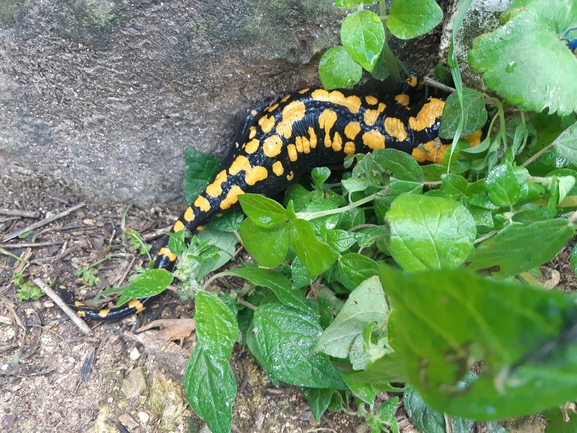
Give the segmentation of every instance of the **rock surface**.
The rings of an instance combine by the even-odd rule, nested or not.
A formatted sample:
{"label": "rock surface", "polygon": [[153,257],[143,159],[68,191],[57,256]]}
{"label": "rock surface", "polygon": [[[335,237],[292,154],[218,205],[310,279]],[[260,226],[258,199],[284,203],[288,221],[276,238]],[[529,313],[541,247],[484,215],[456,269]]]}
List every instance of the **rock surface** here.
{"label": "rock surface", "polygon": [[[89,199],[130,203],[146,206],[156,203],[182,202],[183,153],[186,147],[223,155],[233,139],[238,113],[269,98],[319,83],[316,71],[319,57],[325,49],[338,43],[340,22],[346,11],[332,7],[332,0],[199,0],[159,0],[1,0],[0,5],[0,176],[28,175],[64,181]],[[440,35],[440,25],[433,33],[406,44],[403,58],[410,67],[425,71],[434,64]],[[445,11],[451,1],[439,0]]]}

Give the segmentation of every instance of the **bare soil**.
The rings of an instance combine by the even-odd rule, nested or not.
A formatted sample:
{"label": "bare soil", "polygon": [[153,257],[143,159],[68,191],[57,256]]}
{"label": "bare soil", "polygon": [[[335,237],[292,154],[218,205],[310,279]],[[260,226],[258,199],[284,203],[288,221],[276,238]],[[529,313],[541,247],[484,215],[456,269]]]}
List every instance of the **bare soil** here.
{"label": "bare soil", "polygon": [[[183,397],[182,382],[184,367],[194,343],[194,333],[174,342],[172,333],[181,333],[178,322],[164,322],[166,329],[137,332],[139,328],[154,319],[190,319],[193,314],[193,303],[181,301],[171,294],[162,297],[151,310],[119,322],[91,324],[93,334],[86,336],[47,296],[35,301],[18,301],[14,275],[22,272],[23,282],[35,279],[67,286],[78,299],[90,298],[105,288],[123,286],[137,265],[145,265],[145,259],[134,254],[122,232],[123,215],[126,211],[125,226],[152,240],[175,219],[178,212],[163,208],[144,209],[117,205],[101,205],[87,202],[77,210],[14,240],[4,241],[5,236],[83,202],[64,185],[32,179],[4,177],[0,179],[0,337],[0,432],[207,432],[206,425],[194,413]],[[233,411],[233,432],[345,432],[364,433],[370,431],[362,420],[344,413],[326,413],[318,423],[314,420],[305,398],[293,386],[274,387],[244,348],[237,346],[230,361],[237,379],[238,395]],[[550,285],[573,291],[577,285],[569,264],[569,253],[564,251],[552,265],[543,268],[544,278]],[[97,266],[100,283],[92,288],[75,275],[76,271],[105,257],[110,254],[120,255]],[[510,425],[510,431],[543,431],[543,420],[531,416],[518,430]],[[398,420],[403,433],[415,431],[401,406],[398,410]],[[24,217],[24,212],[37,212],[33,217]],[[21,258],[17,260],[5,251]]]}

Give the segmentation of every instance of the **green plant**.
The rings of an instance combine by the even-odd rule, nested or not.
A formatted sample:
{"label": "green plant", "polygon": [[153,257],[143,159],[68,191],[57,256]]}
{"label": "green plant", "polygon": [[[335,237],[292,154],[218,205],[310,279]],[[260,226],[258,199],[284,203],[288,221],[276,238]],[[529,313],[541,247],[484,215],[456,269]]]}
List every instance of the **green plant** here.
{"label": "green plant", "polygon": [[36,300],[41,298],[45,294],[38,287],[29,281],[25,281],[23,275],[23,271],[16,273],[12,276],[12,280],[13,284],[17,287],[17,291],[16,295],[17,299],[21,301]]}
{"label": "green plant", "polygon": [[[472,419],[486,421],[542,411],[577,398],[575,327],[576,308],[572,296],[535,287],[534,275],[573,238],[577,216],[577,149],[576,104],[577,62],[567,45],[566,31],[577,26],[577,6],[573,1],[517,0],[503,13],[501,28],[478,38],[469,54],[470,64],[484,74],[485,82],[501,99],[462,87],[453,47],[448,58],[457,91],[446,101],[441,136],[454,139],[451,151],[444,154],[443,165],[419,166],[411,156],[387,149],[355,157],[356,165],[338,184],[327,184],[329,169],[314,169],[310,189],[296,184],[282,204],[255,194],[238,196],[246,218],[237,230],[245,247],[260,267],[250,265],[218,274],[212,278],[234,275],[248,280],[249,286],[216,294],[206,292],[209,282],[195,286],[198,343],[189,360],[185,377],[186,398],[214,432],[230,431],[236,386],[228,361],[238,335],[274,383],[284,382],[301,387],[317,420],[328,409],[349,411],[348,396],[352,394],[359,406],[355,413],[364,416],[373,431],[396,431],[391,414],[398,401],[392,399],[377,409],[374,398],[382,390],[404,392],[406,409],[417,418],[427,416],[421,428],[428,432],[446,428],[443,413],[451,415],[454,431],[467,432]],[[485,103],[494,111],[485,140],[474,148],[458,137],[470,134],[486,121]],[[211,178],[218,162],[194,154],[195,177]],[[203,243],[193,242],[193,268],[214,256],[215,250]],[[344,28],[353,24],[365,32],[365,11],[361,10]],[[470,2],[462,2],[453,24],[456,33]],[[336,71],[337,82],[351,84],[349,74]],[[394,4],[404,6],[406,2],[395,0],[386,26],[392,31]],[[470,373],[470,367],[480,360],[485,362],[477,375]],[[229,230],[236,230],[238,219],[235,215],[227,225]],[[504,431],[497,423],[487,423],[489,431]],[[379,59],[362,66],[375,69]],[[576,249],[571,264],[577,268]],[[377,45],[369,51],[381,53]]]}

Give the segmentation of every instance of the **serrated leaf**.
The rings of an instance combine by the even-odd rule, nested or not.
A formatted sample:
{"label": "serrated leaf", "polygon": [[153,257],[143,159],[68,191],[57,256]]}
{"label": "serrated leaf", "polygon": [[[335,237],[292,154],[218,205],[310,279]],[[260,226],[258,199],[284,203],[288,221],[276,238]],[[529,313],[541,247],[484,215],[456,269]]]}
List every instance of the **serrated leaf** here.
{"label": "serrated leaf", "polygon": [[246,194],[239,195],[239,201],[243,211],[252,221],[256,226],[264,228],[271,228],[283,225],[287,222],[287,217],[285,209],[279,203],[260,194],[252,194],[248,193]]}
{"label": "serrated leaf", "polygon": [[[468,269],[475,270],[496,268],[499,270],[492,274],[494,278],[506,278],[534,268],[552,259],[573,236],[575,231],[573,226],[565,219],[552,219],[554,220],[537,221],[524,226],[512,226],[508,227],[497,234],[481,243],[468,259]],[[535,246],[535,238],[539,238],[539,246]]]}
{"label": "serrated leaf", "polygon": [[230,433],[232,425],[232,409],[236,394],[236,381],[233,373],[228,363],[224,364],[215,363],[213,359],[201,344],[196,344],[186,366],[183,385],[186,398],[196,413],[205,420],[211,432],[216,433]]}
{"label": "serrated leaf", "polygon": [[322,84],[325,89],[330,90],[337,88],[343,88],[350,87],[358,83],[362,75],[362,67],[357,63],[353,59],[343,46],[337,46],[326,51],[321,58],[319,65],[319,76]]}
{"label": "serrated leaf", "polygon": [[310,269],[313,274],[318,275],[322,273],[326,270],[336,261],[338,254],[330,247],[326,244],[319,241],[316,237],[310,222],[303,220],[297,219],[291,222],[291,228],[289,231],[290,244],[303,264]]}
{"label": "serrated leaf", "polygon": [[558,138],[556,146],[557,153],[561,156],[566,159],[572,164],[577,166],[577,123],[574,123],[566,129]]}
{"label": "serrated leaf", "polygon": [[386,220],[390,228],[389,250],[392,256],[403,269],[411,272],[428,269],[453,269],[461,265],[473,249],[473,244],[476,234],[476,228],[475,223],[471,215],[464,206],[457,202],[440,197],[432,197],[420,195],[404,194],[395,199],[386,215]]}
{"label": "serrated leaf", "polygon": [[223,301],[218,298],[218,296],[212,293],[202,291],[197,294],[195,303],[196,311],[194,316],[195,320],[198,341],[202,344],[207,351],[208,356],[217,362],[223,364],[228,363],[235,342],[238,336],[238,326],[234,315]]}
{"label": "serrated leaf", "polygon": [[394,35],[401,39],[411,39],[429,32],[441,22],[443,16],[443,12],[437,3],[433,0],[422,0],[418,1],[410,0],[394,0],[392,4],[387,22],[387,26]]}
{"label": "serrated leaf", "polygon": [[380,334],[385,333],[389,310],[382,287],[377,276],[368,279],[352,291],[344,305],[332,324],[322,334],[318,342],[317,350],[338,358],[348,358],[353,341],[358,337],[369,324],[376,322],[375,333]]}
{"label": "serrated leaf", "polygon": [[572,0],[557,0],[552,8],[550,2],[542,1],[516,1],[502,15],[503,26],[493,32],[479,36],[474,40],[472,49],[469,53],[469,62],[477,72],[484,72],[483,79],[489,89],[495,91],[506,98],[508,102],[524,110],[540,112],[548,108],[550,113],[568,114],[577,110],[577,99],[573,97],[577,92],[577,63],[572,53],[561,39],[563,32],[577,25],[577,4]]}
{"label": "serrated leaf", "polygon": [[362,282],[378,273],[378,266],[375,261],[367,257],[357,253],[348,253],[341,257],[338,263],[339,275],[342,283],[347,289],[352,290],[359,286]]}
{"label": "serrated leaf", "polygon": [[173,275],[169,272],[163,269],[150,269],[136,277],[126,288],[116,304],[116,307],[120,307],[131,299],[145,298],[155,296],[163,292],[173,281]]}
{"label": "serrated leaf", "polygon": [[212,155],[204,153],[188,147],[185,151],[185,159],[186,169],[183,178],[183,192],[187,203],[192,203],[205,188],[208,183],[214,176],[221,163],[221,159]]}
{"label": "serrated leaf", "polygon": [[516,203],[521,197],[521,191],[522,187],[514,173],[513,168],[510,164],[501,164],[493,169],[487,176],[485,183],[487,193],[490,199],[496,206],[503,207],[509,207]]}
{"label": "serrated leaf", "polygon": [[331,389],[312,388],[305,391],[305,396],[308,402],[315,421],[319,422],[321,417],[326,411],[328,408],[335,390],[331,388]]}
{"label": "serrated leaf", "polygon": [[[417,429],[422,432],[433,433],[446,433],[447,427],[444,414],[437,411],[427,405],[415,388],[411,387],[404,393],[403,401],[409,417]],[[454,433],[469,433],[474,421],[466,420],[460,417],[452,417],[452,425]]]}
{"label": "serrated leaf", "polygon": [[[469,88],[463,88],[464,124],[461,133],[461,137],[467,137],[482,128],[488,120],[488,114],[485,105],[485,101],[482,95],[476,90]],[[444,106],[442,121],[439,132],[439,136],[445,139],[450,139],[455,136],[461,113],[461,106],[456,92],[449,95]]]}
{"label": "serrated leaf", "polygon": [[345,385],[326,355],[314,351],[322,330],[317,320],[312,316],[277,303],[268,303],[258,307],[254,314],[253,322],[250,333],[247,337],[248,346],[252,353],[258,353],[259,362],[274,381],[281,381],[293,385],[320,388],[331,388],[344,389]]}
{"label": "serrated leaf", "polygon": [[352,58],[356,62],[369,72],[372,71],[379,57],[385,41],[385,33],[383,25],[378,15],[371,11],[365,10],[361,10],[348,15],[342,23],[341,32],[341,41],[343,46]]}
{"label": "serrated leaf", "polygon": [[239,232],[245,248],[260,266],[273,267],[279,265],[286,257],[289,245],[289,240],[287,230],[284,226],[275,227],[270,229],[264,229],[255,225],[250,219],[245,219],[241,225]]}
{"label": "serrated leaf", "polygon": [[281,303],[290,307],[306,311],[310,309],[306,302],[302,291],[293,289],[290,280],[280,273],[269,269],[259,268],[238,268],[226,271],[225,275],[236,275],[246,279],[256,285],[266,287],[273,291]]}
{"label": "serrated leaf", "polygon": [[[396,321],[393,335],[404,360],[410,383],[417,388],[426,402],[438,411],[477,420],[494,420],[538,412],[577,398],[577,347],[574,336],[577,307],[571,297],[564,293],[515,284],[506,284],[461,271],[431,271],[409,274],[383,267],[381,277],[387,283],[387,293],[394,308]],[[467,383],[462,382],[472,364],[479,360],[485,361],[479,377]]]}

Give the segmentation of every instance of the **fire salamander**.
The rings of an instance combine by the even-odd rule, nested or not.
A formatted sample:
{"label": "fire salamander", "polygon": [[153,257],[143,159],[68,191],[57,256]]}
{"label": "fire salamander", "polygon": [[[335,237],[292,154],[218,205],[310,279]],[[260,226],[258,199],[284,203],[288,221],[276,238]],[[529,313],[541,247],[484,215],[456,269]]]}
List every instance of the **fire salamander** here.
{"label": "fire salamander", "polygon": [[[419,162],[441,162],[445,150],[449,145],[441,144],[437,136],[445,100],[433,97],[422,99],[414,105],[410,104],[410,99],[423,91],[423,83],[414,74],[401,87],[396,97],[390,101],[384,102],[373,96],[359,96],[338,90],[306,89],[285,97],[261,109],[252,111],[241,126],[236,142],[220,166],[214,179],[190,206],[181,215],[171,228],[172,233],[186,229],[197,233],[214,217],[236,205],[240,194],[249,193],[275,194],[283,190],[298,176],[320,166],[342,163],[345,157],[357,153],[366,153],[376,149],[393,148],[409,153]],[[76,309],[80,316],[100,320],[115,320],[143,311],[150,298],[131,301],[123,307],[98,311],[89,309],[77,302]],[[168,249],[168,238],[158,253],[153,267],[172,271],[178,257]]]}

